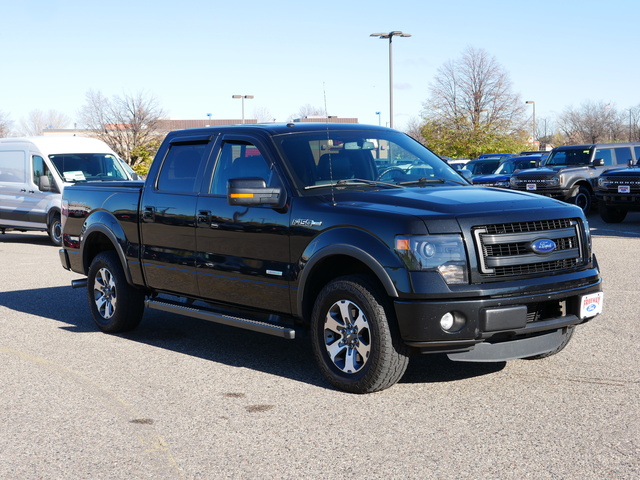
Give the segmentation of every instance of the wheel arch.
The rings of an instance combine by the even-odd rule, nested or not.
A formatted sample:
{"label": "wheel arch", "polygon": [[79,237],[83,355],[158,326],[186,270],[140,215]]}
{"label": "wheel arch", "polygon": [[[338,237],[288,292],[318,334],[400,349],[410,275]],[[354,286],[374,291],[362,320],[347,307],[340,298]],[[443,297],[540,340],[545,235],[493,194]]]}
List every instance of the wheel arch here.
{"label": "wheel arch", "polygon": [[96,217],[92,217],[90,222],[86,222],[83,229],[83,239],[80,253],[82,257],[83,267],[84,272],[87,273],[94,258],[103,251],[112,250],[116,252],[122,266],[127,282],[132,284],[132,276],[127,262],[123,245],[126,245],[127,241],[124,231],[118,222],[112,218],[107,223],[103,217],[110,217],[104,211],[103,214]]}
{"label": "wheel arch", "polygon": [[[392,251],[379,239],[365,232],[348,229],[343,232],[333,232],[324,238],[319,238],[312,242],[303,256],[306,261],[302,261],[303,267],[300,273],[295,307],[298,316],[306,320],[310,319],[315,299],[324,286],[331,280],[338,277],[355,274],[365,274],[372,278],[383,293],[390,297],[398,297],[399,283],[402,291],[408,291],[409,278],[399,257]],[[346,239],[342,234],[347,234]]]}

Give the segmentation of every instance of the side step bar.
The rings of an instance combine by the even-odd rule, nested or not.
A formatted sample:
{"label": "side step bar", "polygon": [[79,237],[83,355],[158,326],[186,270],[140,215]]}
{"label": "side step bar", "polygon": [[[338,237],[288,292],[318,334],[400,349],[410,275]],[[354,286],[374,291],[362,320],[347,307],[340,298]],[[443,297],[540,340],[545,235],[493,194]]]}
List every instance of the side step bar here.
{"label": "side step bar", "polygon": [[265,333],[287,339],[295,339],[295,329],[284,326],[247,318],[242,318],[220,313],[211,310],[165,301],[148,299],[144,301],[146,307],[171,313],[174,313],[200,319],[222,324],[246,329],[261,333]]}

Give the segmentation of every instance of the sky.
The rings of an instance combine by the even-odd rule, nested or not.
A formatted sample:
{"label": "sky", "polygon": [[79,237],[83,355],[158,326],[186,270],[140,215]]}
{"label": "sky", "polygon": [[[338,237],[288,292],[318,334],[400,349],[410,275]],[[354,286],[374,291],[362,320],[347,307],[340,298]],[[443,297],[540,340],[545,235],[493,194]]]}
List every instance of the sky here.
{"label": "sky", "polygon": [[370,33],[403,31],[412,37],[393,39],[394,127],[400,129],[420,116],[436,73],[447,61],[459,59],[467,47],[485,50],[506,71],[512,83],[512,92],[535,103],[537,122],[544,118],[552,120],[569,107],[577,108],[587,102],[605,102],[621,111],[640,104],[639,20],[640,4],[635,0],[540,0],[533,2],[490,0],[451,0],[447,2],[427,0],[296,0],[181,0],[138,0],[97,2],[90,0],[2,0],[0,19],[0,110],[16,124],[34,110],[62,112],[75,121],[90,89],[109,97],[143,93],[155,97],[170,119],[240,119],[242,102],[231,95],[254,95],[245,101],[245,118],[266,113],[276,121],[287,121],[306,105],[326,109],[329,115],[358,118],[360,123],[389,124],[389,41],[371,37]]}

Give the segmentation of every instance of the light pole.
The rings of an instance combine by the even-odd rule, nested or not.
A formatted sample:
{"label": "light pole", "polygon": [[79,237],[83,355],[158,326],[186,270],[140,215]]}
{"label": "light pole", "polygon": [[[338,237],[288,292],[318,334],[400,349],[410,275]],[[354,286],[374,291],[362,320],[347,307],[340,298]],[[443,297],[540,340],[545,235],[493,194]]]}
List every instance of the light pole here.
{"label": "light pole", "polygon": [[390,120],[389,124],[390,128],[393,128],[393,79],[392,56],[392,39],[394,36],[405,37],[411,37],[411,34],[404,33],[400,31],[393,31],[386,33],[374,33],[369,36],[373,37],[377,37],[381,39],[389,39],[389,87],[390,109]]}
{"label": "light pole", "polygon": [[524,103],[528,104],[532,104],[533,108],[533,132],[532,139],[535,146],[535,144],[537,135],[536,126],[536,116],[535,101],[527,101]]}
{"label": "light pole", "polygon": [[381,116],[380,118],[381,112],[379,111],[377,111],[376,114],[378,117],[379,123],[379,127],[381,124]]}
{"label": "light pole", "polygon": [[244,100],[247,99],[252,99],[255,97],[252,95],[232,95],[232,98],[237,99],[239,99],[238,98],[242,100],[242,124],[246,123],[245,122],[244,105]]}

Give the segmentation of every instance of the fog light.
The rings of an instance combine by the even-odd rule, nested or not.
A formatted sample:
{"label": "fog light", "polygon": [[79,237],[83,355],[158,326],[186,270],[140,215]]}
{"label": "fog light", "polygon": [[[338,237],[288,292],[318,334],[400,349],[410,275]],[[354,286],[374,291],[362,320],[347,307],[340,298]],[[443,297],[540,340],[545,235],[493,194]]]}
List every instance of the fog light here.
{"label": "fog light", "polygon": [[449,312],[448,312],[444,315],[443,315],[440,321],[441,328],[446,331],[448,331],[452,329],[455,323],[455,318],[453,314]]}

